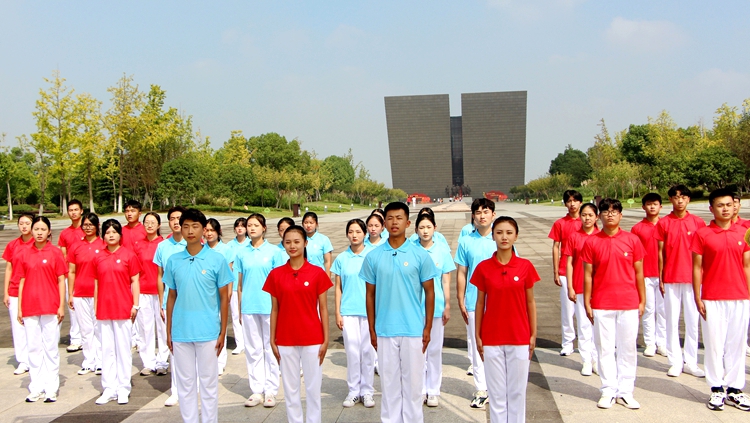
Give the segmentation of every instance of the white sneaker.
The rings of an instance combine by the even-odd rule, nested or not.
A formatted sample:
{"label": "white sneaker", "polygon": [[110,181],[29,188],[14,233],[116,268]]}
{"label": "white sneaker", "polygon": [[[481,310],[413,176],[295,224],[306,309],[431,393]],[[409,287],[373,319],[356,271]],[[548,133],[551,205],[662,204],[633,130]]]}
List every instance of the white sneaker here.
{"label": "white sneaker", "polygon": [[364,407],[368,408],[372,408],[375,406],[375,402],[372,394],[365,394],[363,397],[363,401]]}
{"label": "white sneaker", "polygon": [[593,367],[591,362],[584,362],[582,368],[580,372],[582,376],[591,376],[593,371]]}
{"label": "white sneaker", "polygon": [[26,373],[29,371],[29,367],[25,364],[19,364],[16,369],[15,369],[13,374],[16,375],[21,375]]}
{"label": "white sneaker", "polygon": [[661,346],[657,346],[656,353],[661,356],[667,357],[668,355],[666,347]]}
{"label": "white sneaker", "polygon": [[243,353],[244,353],[244,348],[238,347],[232,351],[232,355],[239,355]]}
{"label": "white sneaker", "polygon": [[79,375],[85,375],[93,372],[94,370],[87,368],[82,368],[76,373]]}
{"label": "white sneaker", "polygon": [[53,403],[57,401],[57,397],[56,393],[49,393],[51,394],[46,394],[45,397],[44,402],[47,403]]}
{"label": "white sneaker", "polygon": [[265,399],[263,405],[266,408],[272,408],[276,406],[277,402],[274,394],[265,394]]}
{"label": "white sneaker", "polygon": [[439,396],[433,395],[427,395],[425,402],[428,407],[437,407],[439,404]]}
{"label": "white sneaker", "polygon": [[117,400],[118,404],[127,404],[129,401],[129,393],[124,392],[117,395]]}
{"label": "white sneaker", "polygon": [[30,403],[32,402],[36,402],[41,399],[45,396],[44,392],[39,392],[35,393],[31,393],[26,397],[25,401]]}
{"label": "white sneaker", "polygon": [[597,403],[597,408],[607,409],[611,408],[615,401],[615,398],[611,396],[603,395],[602,395],[600,399]]}
{"label": "white sneaker", "polygon": [[466,374],[470,376],[473,376],[473,365],[469,365],[469,367],[467,369]]}
{"label": "white sneaker", "polygon": [[681,374],[683,369],[682,366],[676,365],[670,367],[667,373],[668,377],[677,377]]}
{"label": "white sneaker", "polygon": [[653,357],[656,355],[657,349],[655,345],[648,345],[644,350],[643,355],[646,357]]}
{"label": "white sneaker", "polygon": [[711,394],[707,406],[710,410],[719,411],[723,410],[726,398],[726,395],[724,391],[718,392],[711,392]]}
{"label": "white sneaker", "polygon": [[169,398],[165,401],[164,406],[168,407],[172,407],[173,406],[178,405],[179,401],[178,400],[178,396],[176,393],[172,393]]}
{"label": "white sneaker", "polygon": [[226,370],[222,367],[219,367],[218,370],[218,376],[220,376],[224,374],[224,370]]}
{"label": "white sneaker", "polygon": [[118,395],[113,395],[105,392],[97,399],[95,403],[98,405],[102,405],[114,400],[118,399]]}
{"label": "white sneaker", "polygon": [[95,371],[95,375],[101,375],[102,373],[102,369],[100,368],[96,368]]}
{"label": "white sneaker", "polygon": [[598,370],[598,363],[596,361],[592,361],[592,370],[593,374],[599,375]]}
{"label": "white sneaker", "polygon": [[260,404],[264,401],[263,395],[259,394],[252,394],[244,403],[245,407],[254,407]]}
{"label": "white sneaker", "polygon": [[350,394],[344,400],[342,405],[346,408],[350,408],[354,406],[355,404],[360,402],[360,397],[356,395]]}
{"label": "white sneaker", "polygon": [[698,378],[704,378],[705,376],[705,372],[696,365],[688,365],[686,364],[683,368],[683,372],[690,374]]}
{"label": "white sneaker", "polygon": [[167,373],[167,368],[165,367],[161,367],[156,369],[156,374],[159,375],[166,375]]}
{"label": "white sneaker", "polygon": [[640,404],[636,401],[632,395],[626,395],[628,396],[623,396],[619,398],[616,399],[618,403],[623,405],[627,408],[632,409],[638,409],[640,408]]}
{"label": "white sneaker", "polygon": [[148,368],[144,368],[140,371],[140,375],[143,376],[148,376],[153,374],[156,372],[152,369]]}
{"label": "white sneaker", "polygon": [[67,348],[66,346],[66,351],[70,353],[75,352],[82,350],[82,345],[80,344],[70,344]]}
{"label": "white sneaker", "polygon": [[573,346],[571,345],[569,345],[561,349],[560,354],[562,356],[568,356],[572,354],[573,354],[574,350]]}

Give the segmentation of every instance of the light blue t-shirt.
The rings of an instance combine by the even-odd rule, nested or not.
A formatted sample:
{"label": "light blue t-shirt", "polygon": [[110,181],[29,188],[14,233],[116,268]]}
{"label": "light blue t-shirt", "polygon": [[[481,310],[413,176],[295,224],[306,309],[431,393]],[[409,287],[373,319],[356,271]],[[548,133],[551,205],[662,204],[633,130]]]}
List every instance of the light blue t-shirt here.
{"label": "light blue t-shirt", "polygon": [[[233,251],[233,253],[235,260],[242,248],[246,247],[250,242],[250,238],[246,237],[242,243],[238,242],[236,238],[230,240],[227,244]],[[232,272],[234,277],[233,291],[237,292],[238,280],[239,280],[238,276],[238,272],[236,263],[234,263],[232,268]]]}
{"label": "light blue t-shirt", "polygon": [[350,247],[345,251],[339,254],[332,264],[331,272],[341,277],[342,291],[340,314],[343,316],[359,316],[366,317],[366,283],[360,276],[360,272],[366,255],[375,248],[370,246],[365,246],[364,250],[359,254],[355,254]]}
{"label": "light blue t-shirt", "polygon": [[[365,246],[373,248],[377,247],[383,244],[387,241],[387,237],[383,237],[381,233],[381,237],[377,244],[370,243],[369,236],[366,237],[364,241]],[[388,232],[384,232],[385,235]]]}
{"label": "light blue t-shirt", "polygon": [[324,259],[324,255],[333,251],[333,247],[328,237],[317,232],[313,236],[307,238],[308,243],[306,249],[308,262],[325,270]]}
{"label": "light blue t-shirt", "polygon": [[[420,243],[417,244],[429,254],[438,270],[440,271],[440,276],[434,279],[435,305],[434,318],[441,318],[445,309],[445,296],[442,283],[442,275],[449,273],[454,270],[456,270],[456,267],[451,256],[450,251],[441,244],[433,242],[433,244],[429,249],[425,249]],[[424,310],[425,301],[423,299],[422,304]]]}
{"label": "light blue t-shirt", "polygon": [[235,268],[242,276],[241,314],[270,314],[272,303],[270,294],[262,290],[267,277],[271,270],[286,263],[277,247],[265,241],[257,249],[250,244],[243,248],[235,260]]}
{"label": "light blue t-shirt", "polygon": [[469,235],[470,234],[475,231],[475,227],[474,227],[473,223],[469,223],[462,227],[462,228],[459,235],[459,241],[465,236]]}
{"label": "light blue t-shirt", "polygon": [[455,263],[459,265],[467,267],[467,275],[464,304],[468,312],[474,312],[476,307],[477,291],[476,286],[470,283],[474,270],[480,262],[489,258],[497,251],[497,245],[492,236],[491,230],[488,235],[483,237],[478,231],[474,231],[460,240],[455,257]]}
{"label": "light blue t-shirt", "polygon": [[221,254],[225,259],[227,261],[228,265],[234,262],[235,256],[234,251],[231,246],[219,240],[214,247],[210,247],[208,243],[204,243],[204,248],[208,248],[216,252]]}
{"label": "light blue t-shirt", "polygon": [[[433,243],[440,244],[445,247],[450,251],[450,247],[445,237],[439,232],[435,231],[433,235]],[[420,237],[416,232],[409,237],[409,241],[410,241],[416,244],[420,244]]]}
{"label": "light blue t-shirt", "polygon": [[[174,254],[185,250],[187,244],[185,239],[183,239],[179,242],[175,241],[173,237],[170,237],[159,243],[152,262],[161,268],[164,269],[168,259]],[[164,289],[162,305],[162,309],[166,309],[168,293],[169,288],[165,284]]]}
{"label": "light blue t-shirt", "polygon": [[281,253],[282,260],[285,264],[289,259],[289,256],[285,249],[283,245],[283,241],[276,246],[280,249]]}
{"label": "light blue t-shirt", "polygon": [[205,342],[218,339],[221,328],[220,303],[219,289],[233,282],[232,274],[225,257],[209,248],[202,248],[197,255],[191,256],[186,250],[172,255],[167,262],[164,272],[163,280],[166,285],[178,292],[172,315],[172,340],[176,342]]}
{"label": "light blue t-shirt", "polygon": [[410,242],[404,242],[398,249],[394,249],[388,242],[369,252],[364,261],[360,275],[366,282],[377,286],[375,299],[376,317],[375,327],[377,336],[386,337],[404,336],[409,337],[421,337],[425,325],[424,309],[421,304],[424,294],[422,283],[438,277],[440,273],[427,252]]}

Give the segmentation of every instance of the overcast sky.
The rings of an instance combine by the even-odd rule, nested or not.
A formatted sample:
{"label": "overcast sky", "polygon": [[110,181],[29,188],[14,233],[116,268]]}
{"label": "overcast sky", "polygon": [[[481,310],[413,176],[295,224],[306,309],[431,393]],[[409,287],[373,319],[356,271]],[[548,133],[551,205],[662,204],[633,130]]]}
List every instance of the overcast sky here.
{"label": "overcast sky", "polygon": [[224,1],[43,2],[0,0],[0,129],[13,145],[17,136],[34,132],[33,109],[44,79],[56,68],[77,92],[89,92],[109,107],[107,90],[124,74],[132,75],[145,92],[154,83],[167,91],[167,104],[193,116],[194,127],[210,138],[217,149],[235,129],[249,136],[273,131],[301,141],[304,149],[314,150],[320,158],[353,150],[355,161],[364,163],[375,179],[391,185],[384,103],[384,96],[450,94],[452,115],[460,115],[460,93],[528,90],[526,181],[546,173],[550,160],[568,144],[584,150],[591,145],[602,117],[612,132],[643,122],[666,108],[681,127],[703,122],[710,127],[715,110],[723,103],[739,106],[750,93],[750,1],[615,1],[547,0],[379,1]]}

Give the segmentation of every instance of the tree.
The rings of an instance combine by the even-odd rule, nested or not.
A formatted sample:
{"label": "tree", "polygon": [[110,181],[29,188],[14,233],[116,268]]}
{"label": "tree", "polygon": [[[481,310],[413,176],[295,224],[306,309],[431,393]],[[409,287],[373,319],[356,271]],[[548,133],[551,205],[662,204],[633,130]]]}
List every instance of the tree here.
{"label": "tree", "polygon": [[708,190],[712,190],[718,188],[724,188],[729,185],[744,182],[747,169],[744,163],[731,152],[723,147],[710,147],[695,156],[687,168],[687,178],[690,183],[695,186],[703,186]]}
{"label": "tree", "polygon": [[590,179],[592,171],[591,165],[589,163],[587,155],[582,151],[575,149],[569,144],[565,149],[563,153],[559,153],[556,158],[551,161],[549,172],[551,175],[560,174],[566,174],[571,176],[573,186],[579,186],[584,181]]}
{"label": "tree", "polygon": [[340,191],[346,191],[349,189],[355,178],[355,170],[352,164],[351,155],[348,158],[333,155],[326,157],[323,161],[323,167],[331,174],[332,178],[331,188]]}
{"label": "tree", "polygon": [[95,213],[95,208],[93,188],[94,173],[97,168],[103,164],[103,155],[106,150],[105,138],[102,129],[102,118],[100,110],[101,104],[100,102],[88,94],[82,94],[77,96],[75,106],[74,120],[77,127],[74,142],[74,147],[78,150],[77,161],[77,165],[85,176],[87,183],[90,212]]}
{"label": "tree", "polygon": [[157,191],[159,196],[170,200],[170,204],[195,204],[196,197],[200,194],[205,175],[201,174],[201,167],[198,162],[199,160],[195,153],[190,153],[166,163],[163,168],[159,178],[159,183]]}
{"label": "tree", "polygon": [[601,127],[600,133],[596,135],[594,145],[587,150],[588,160],[593,172],[611,165],[619,161],[619,151],[612,140],[607,129],[604,119],[601,119],[599,126]]}
{"label": "tree", "polygon": [[620,146],[620,150],[624,159],[630,163],[649,165],[653,165],[656,161],[653,155],[653,143],[651,139],[651,129],[648,124],[644,125],[635,125],[631,124],[628,130],[622,137]]}

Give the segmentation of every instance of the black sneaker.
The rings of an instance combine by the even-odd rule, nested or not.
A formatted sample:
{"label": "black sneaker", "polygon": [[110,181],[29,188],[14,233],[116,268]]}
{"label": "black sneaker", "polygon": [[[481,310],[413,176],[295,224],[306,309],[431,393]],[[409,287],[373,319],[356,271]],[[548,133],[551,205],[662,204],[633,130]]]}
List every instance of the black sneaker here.
{"label": "black sneaker", "polygon": [[726,403],[735,407],[743,411],[750,411],[750,399],[747,394],[740,392],[735,392],[727,394],[726,399]]}

